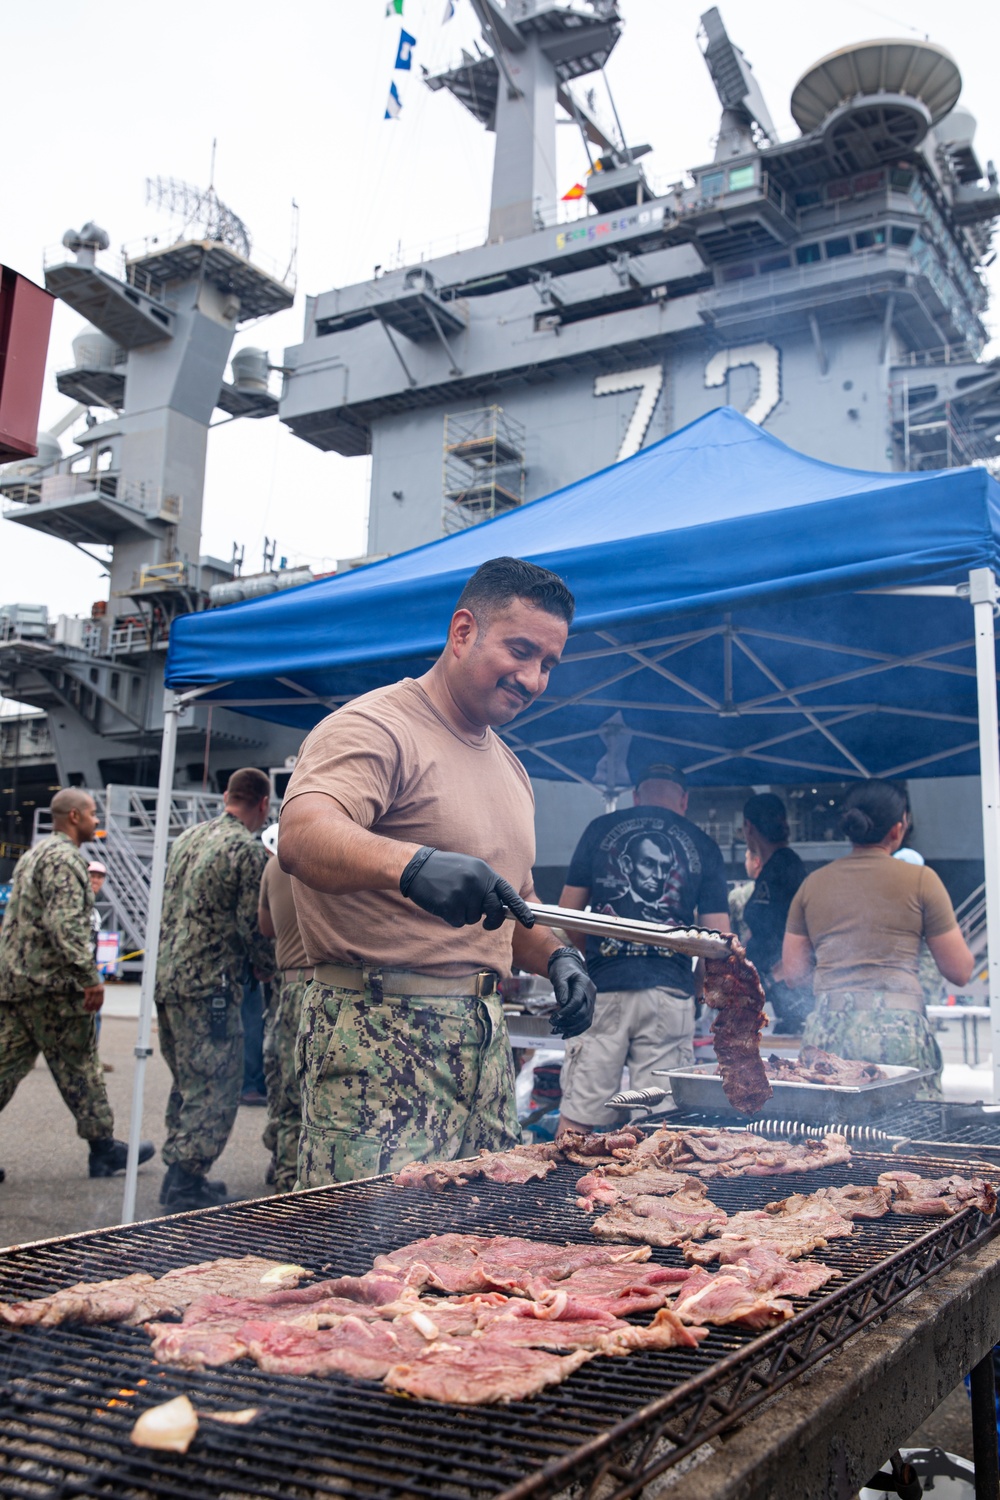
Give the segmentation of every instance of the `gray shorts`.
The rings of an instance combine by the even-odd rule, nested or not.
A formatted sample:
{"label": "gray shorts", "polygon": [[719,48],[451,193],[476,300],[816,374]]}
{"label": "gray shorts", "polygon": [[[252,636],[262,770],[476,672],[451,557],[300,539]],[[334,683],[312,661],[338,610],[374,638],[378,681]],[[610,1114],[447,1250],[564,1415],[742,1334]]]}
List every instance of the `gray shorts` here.
{"label": "gray shorts", "polygon": [[628,1067],[630,1088],[664,1085],[664,1078],[653,1077],[653,1071],[693,1064],[694,1000],[661,987],[629,991],[614,991],[597,994],[593,1023],[586,1033],[567,1042],[565,1059],[561,1072],[561,1115],[580,1124],[603,1127],[623,1122],[623,1112],[606,1108],[606,1101],[620,1090],[623,1068]]}

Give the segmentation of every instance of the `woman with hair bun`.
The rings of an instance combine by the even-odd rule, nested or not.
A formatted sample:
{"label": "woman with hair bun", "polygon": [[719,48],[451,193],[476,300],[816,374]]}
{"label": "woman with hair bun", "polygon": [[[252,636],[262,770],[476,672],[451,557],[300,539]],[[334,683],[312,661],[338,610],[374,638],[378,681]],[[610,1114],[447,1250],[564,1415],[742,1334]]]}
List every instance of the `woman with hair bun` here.
{"label": "woman with hair bun", "polygon": [[927,1094],[940,1096],[941,1051],[926,1019],[918,969],[923,939],[944,979],[960,987],[970,980],[975,961],[960,931],[946,889],[933,870],[891,858],[902,844],[910,824],[907,791],[894,782],[872,779],[852,787],[840,809],[840,826],[853,845],[852,853],[808,875],[791,903],[783,948],[783,968],[788,983],[805,983],[812,971],[815,1006],[804,1027],[803,1040],[845,1058],[933,1071]]}
{"label": "woman with hair bun", "polygon": [[753,890],[743,909],[742,920],[750,932],[746,942],[747,955],[757,968],[768,1000],[775,1014],[774,1034],[798,1033],[813,1004],[812,988],[797,989],[786,983],[782,966],[782,942],[791,901],[806,877],[806,866],[789,845],[790,832],[784,803],[776,794],[767,792],[756,794],[748,799],[743,808],[744,832],[748,853],[755,857],[760,866]]}

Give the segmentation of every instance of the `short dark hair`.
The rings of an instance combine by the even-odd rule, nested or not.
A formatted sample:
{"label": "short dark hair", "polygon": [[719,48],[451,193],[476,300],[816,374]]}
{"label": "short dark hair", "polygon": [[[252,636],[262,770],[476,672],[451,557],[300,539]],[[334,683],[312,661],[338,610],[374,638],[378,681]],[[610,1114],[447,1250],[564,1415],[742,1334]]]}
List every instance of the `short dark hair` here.
{"label": "short dark hair", "polygon": [[903,819],[909,811],[909,797],[904,787],[894,782],[872,778],[851,788],[840,807],[840,825],[845,836],[857,845],[872,846],[881,842],[892,827]]}
{"label": "short dark hair", "polygon": [[662,748],[654,743],[634,738],[629,747],[627,758],[627,766],[632,785],[636,790],[645,780],[662,780],[670,782],[685,790],[688,786],[687,779],[682,769],[665,759]]}
{"label": "short dark hair", "polygon": [[230,776],[225,790],[230,801],[234,801],[246,806],[254,806],[264,798],[271,796],[271,785],[269,777],[257,768],[250,767],[237,769]]}
{"label": "short dark hair", "polygon": [[515,599],[521,599],[542,610],[563,619],[568,626],[572,624],[575,607],[574,597],[561,578],[554,573],[527,561],[511,557],[497,557],[484,562],[467,582],[456,604],[456,609],[467,609],[480,623],[485,623],[493,613],[505,608]]}
{"label": "short dark hair", "polygon": [[760,793],[752,796],[745,803],[743,809],[744,821],[750,823],[768,843],[778,845],[789,842],[790,831],[785,806],[780,797],[773,793]]}

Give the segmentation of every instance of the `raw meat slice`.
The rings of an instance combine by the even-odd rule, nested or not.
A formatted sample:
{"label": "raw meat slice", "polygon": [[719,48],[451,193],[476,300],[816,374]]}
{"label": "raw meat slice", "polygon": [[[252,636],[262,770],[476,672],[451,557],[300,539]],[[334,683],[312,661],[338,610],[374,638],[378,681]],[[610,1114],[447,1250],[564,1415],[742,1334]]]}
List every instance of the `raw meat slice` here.
{"label": "raw meat slice", "polygon": [[484,1404],[526,1399],[548,1386],[559,1383],[593,1356],[589,1350],[579,1349],[567,1355],[556,1355],[543,1350],[518,1348],[484,1338],[450,1340],[431,1345],[415,1359],[399,1363],[389,1369],[384,1382],[388,1390],[422,1399],[452,1404]]}
{"label": "raw meat slice", "polygon": [[661,1308],[676,1286],[688,1273],[684,1270],[653,1265],[639,1269],[629,1266],[601,1266],[584,1268],[555,1283],[542,1274],[525,1278],[523,1289],[527,1296],[539,1299],[547,1293],[560,1292],[573,1299],[574,1304],[604,1311],[620,1316]]}
{"label": "raw meat slice", "polygon": [[341,1373],[362,1379],[380,1379],[393,1363],[424,1346],[423,1336],[414,1327],[348,1317],[330,1329],[316,1331],[264,1320],[246,1322],[237,1335],[246,1344],[250,1355],[264,1372],[300,1375]]}
{"label": "raw meat slice", "polygon": [[719,1012],[713,1022],[712,1033],[725,1095],[732,1106],[743,1114],[751,1114],[759,1110],[773,1094],[760,1054],[760,1035],[767,1018],[764,1011],[765,996],[757,971],[747,959],[743,947],[734,940],[728,959],[705,959],[705,1001]]}
{"label": "raw meat slice", "polygon": [[883,1218],[890,1210],[891,1196],[888,1187],[880,1186],[847,1184],[842,1186],[817,1189],[814,1196],[831,1204],[841,1216],[854,1220]]}
{"label": "raw meat slice", "polygon": [[686,1260],[698,1264],[707,1264],[716,1259],[723,1264],[731,1263],[746,1255],[762,1243],[771,1243],[786,1259],[797,1259],[827,1245],[830,1239],[849,1236],[853,1231],[853,1222],[844,1218],[829,1204],[812,1196],[795,1194],[763,1210],[742,1211],[730,1216],[724,1228],[712,1232],[718,1236],[701,1245],[689,1241],[681,1246]]}
{"label": "raw meat slice", "polygon": [[178,1268],[157,1279],[143,1272],[97,1283],[80,1283],[45,1297],[0,1305],[0,1321],[17,1326],[36,1324],[53,1327],[64,1322],[139,1324],[170,1312],[178,1312],[205,1292],[224,1291],[240,1296],[254,1290],[262,1294],[311,1275],[306,1269],[259,1257],[250,1256],[234,1259],[230,1257]]}
{"label": "raw meat slice", "polygon": [[708,1328],[701,1326],[686,1326],[671,1308],[662,1308],[647,1326],[625,1325],[622,1330],[615,1330],[602,1344],[600,1352],[618,1354],[643,1349],[660,1349],[676,1347],[695,1347],[708,1333]]}
{"label": "raw meat slice", "polygon": [[237,1335],[237,1330],[210,1324],[159,1323],[153,1322],[145,1325],[152,1338],[152,1355],[157,1362],[193,1369],[214,1368],[240,1359],[248,1355],[247,1343]]}
{"label": "raw meat slice", "polygon": [[747,1285],[741,1277],[722,1273],[706,1277],[703,1285],[683,1292],[673,1304],[673,1313],[685,1323],[721,1325],[733,1324],[755,1330],[772,1327],[791,1317],[794,1311],[791,1303],[766,1292],[762,1293]]}
{"label": "raw meat slice", "polygon": [[901,1171],[879,1175],[878,1185],[891,1191],[893,1213],[950,1216],[970,1207],[977,1207],[985,1214],[992,1215],[996,1208],[996,1192],[990,1183],[980,1178],[967,1179],[957,1175],[936,1179],[926,1179],[915,1173]]}
{"label": "raw meat slice", "polygon": [[727,1265],[727,1272],[744,1277],[748,1285],[760,1292],[770,1292],[777,1296],[791,1296],[804,1297],[842,1275],[838,1269],[810,1260],[789,1261],[774,1245],[761,1244]]}
{"label": "raw meat slice", "polygon": [[617,1250],[583,1245],[562,1245],[507,1236],[491,1237],[450,1233],[413,1242],[375,1259],[376,1270],[404,1273],[409,1284],[453,1293],[516,1289],[524,1275],[542,1271],[552,1280],[560,1280],[587,1265],[624,1263],[649,1259],[649,1245]]}

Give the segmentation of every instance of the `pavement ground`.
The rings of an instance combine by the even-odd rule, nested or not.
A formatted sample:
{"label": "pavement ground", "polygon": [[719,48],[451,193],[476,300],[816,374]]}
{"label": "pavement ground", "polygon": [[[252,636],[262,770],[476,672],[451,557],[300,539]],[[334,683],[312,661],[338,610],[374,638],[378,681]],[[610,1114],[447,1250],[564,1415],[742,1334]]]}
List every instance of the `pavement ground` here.
{"label": "pavement ground", "polygon": [[[87,1174],[87,1147],[75,1134],[75,1122],[59,1096],[45,1062],[40,1059],[0,1117],[0,1165],[6,1170],[6,1181],[0,1185],[0,1245],[18,1244],[117,1224],[121,1221],[124,1175],[92,1181]],[[128,1135],[138,1000],[138,985],[108,986],[100,1045],[101,1056],[114,1065],[106,1079],[119,1137]],[[260,1141],[266,1121],[266,1109],[242,1106],[229,1143],[210,1175],[223,1178],[231,1195],[242,1198],[261,1198],[274,1192],[263,1183],[269,1159]],[[952,1392],[905,1446],[936,1447],[972,1459],[971,1407],[963,1386]],[[983,1035],[985,1059],[976,1069],[963,1067],[960,1028],[956,1022],[939,1035],[949,1072],[960,1087],[946,1090],[953,1097],[988,1098],[992,1082],[988,1056],[988,1031]],[[158,1151],[164,1138],[163,1117],[169,1089],[169,1072],[159,1052],[154,1022],[153,1052],[146,1069],[143,1137],[154,1140]],[[151,1218],[163,1213],[157,1202],[164,1171],[158,1155],[138,1170],[137,1218]]]}

